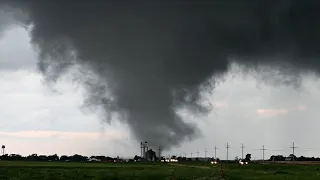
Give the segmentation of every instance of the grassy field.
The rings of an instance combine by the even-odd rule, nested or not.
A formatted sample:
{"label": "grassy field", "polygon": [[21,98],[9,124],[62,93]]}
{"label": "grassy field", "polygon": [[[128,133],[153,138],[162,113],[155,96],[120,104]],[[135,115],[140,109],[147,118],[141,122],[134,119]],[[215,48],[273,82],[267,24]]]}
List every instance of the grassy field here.
{"label": "grassy field", "polygon": [[[148,179],[153,180],[169,180],[173,179],[178,180],[190,180],[197,179],[201,180],[212,179],[223,180],[221,179],[242,180],[251,180],[255,179],[270,180],[274,179],[275,180],[286,179],[290,180],[315,179],[320,179],[320,176],[317,169],[320,168],[320,165],[304,165],[282,164],[268,164],[264,165],[258,164],[250,164],[247,166],[242,166],[236,163],[222,164],[215,166],[204,163],[177,163],[171,164],[149,163],[92,163],[79,163],[57,162],[10,162],[0,161],[0,179],[13,180],[83,180],[87,179],[92,180],[144,180]],[[223,174],[222,176],[221,169],[223,169]]]}

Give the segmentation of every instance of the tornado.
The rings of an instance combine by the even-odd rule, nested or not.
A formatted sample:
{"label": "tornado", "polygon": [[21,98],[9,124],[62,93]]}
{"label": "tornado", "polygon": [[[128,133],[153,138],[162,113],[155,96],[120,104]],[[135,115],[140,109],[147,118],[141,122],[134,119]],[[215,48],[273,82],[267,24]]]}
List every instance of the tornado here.
{"label": "tornado", "polygon": [[196,121],[188,122],[178,113],[178,109],[185,109],[196,115],[209,113],[212,107],[206,100],[203,94],[214,89],[221,77],[228,71],[230,63],[235,62],[251,70],[258,71],[263,81],[298,86],[301,73],[311,71],[318,73],[319,69],[320,11],[320,2],[313,0],[244,0],[240,1],[228,0],[217,0],[207,1],[197,0],[175,1],[161,0],[139,1],[119,0],[115,1],[109,0],[56,1],[52,0],[2,0],[0,7],[10,7],[13,13],[17,11],[15,20],[27,28],[34,46],[38,52],[38,69],[44,76],[47,82],[54,83],[61,77],[71,72],[76,72],[73,79],[85,89],[84,105],[94,110],[102,111],[102,120],[111,123],[116,120],[129,125],[132,135],[139,141],[146,141],[152,146],[160,146],[165,150],[178,146],[185,141],[189,141],[201,136],[201,130],[195,125]]}

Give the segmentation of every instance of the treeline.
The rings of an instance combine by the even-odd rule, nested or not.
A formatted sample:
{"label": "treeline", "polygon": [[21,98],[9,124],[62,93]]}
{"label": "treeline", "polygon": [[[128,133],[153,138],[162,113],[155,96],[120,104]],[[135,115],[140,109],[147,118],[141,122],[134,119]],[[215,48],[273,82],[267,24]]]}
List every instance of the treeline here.
{"label": "treeline", "polygon": [[272,155],[268,161],[294,161],[292,160],[297,161],[320,161],[320,158],[318,157],[305,157],[303,156],[297,157],[292,154],[291,154],[287,157],[282,156],[284,155]]}
{"label": "treeline", "polygon": [[101,161],[106,162],[106,161],[110,162],[118,161],[122,160],[118,157],[115,158],[106,156],[93,156],[89,157],[76,154],[71,156],[64,155],[60,156],[56,155],[58,154],[50,155],[43,155],[33,154],[28,156],[24,156],[17,154],[9,154],[11,155],[6,154],[1,156],[0,157],[1,160],[12,161],[22,161],[26,160],[31,161],[72,161],[76,162],[87,161]]}
{"label": "treeline", "polygon": [[[19,154],[7,154],[0,156],[0,160],[11,161],[60,161],[81,162],[89,161],[110,162],[118,162],[127,161],[132,162],[141,161],[145,161],[145,159],[141,158],[142,157],[136,155],[133,159],[127,159],[125,160],[118,157],[100,156],[89,156],[91,157],[84,156],[77,154],[70,156],[65,155],[59,156],[57,154],[51,155],[44,155],[32,154],[28,156],[23,156]],[[171,159],[176,159],[179,161],[195,161],[212,160],[212,158],[205,158],[207,159],[201,158],[189,158],[177,156],[172,156]],[[164,160],[166,158],[161,156],[160,160]],[[159,161],[159,158],[156,158],[155,161]]]}

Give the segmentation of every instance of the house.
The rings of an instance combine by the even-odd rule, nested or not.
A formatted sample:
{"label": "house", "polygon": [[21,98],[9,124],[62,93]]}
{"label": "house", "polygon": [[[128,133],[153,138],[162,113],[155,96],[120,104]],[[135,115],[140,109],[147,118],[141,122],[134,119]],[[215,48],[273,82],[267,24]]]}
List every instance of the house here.
{"label": "house", "polygon": [[286,158],[284,156],[280,155],[272,155],[269,160],[270,161],[285,161]]}
{"label": "house", "polygon": [[95,158],[89,158],[88,161],[93,162],[100,162],[102,160]]}

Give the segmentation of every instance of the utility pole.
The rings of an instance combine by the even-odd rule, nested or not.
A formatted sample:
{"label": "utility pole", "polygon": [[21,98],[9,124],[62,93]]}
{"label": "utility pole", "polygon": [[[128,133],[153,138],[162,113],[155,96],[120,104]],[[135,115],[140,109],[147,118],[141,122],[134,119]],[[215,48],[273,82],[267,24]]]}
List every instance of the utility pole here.
{"label": "utility pole", "polygon": [[141,151],[141,156],[139,157],[143,158],[144,157],[143,150],[143,143],[142,142],[140,143],[141,147],[140,145]]}
{"label": "utility pole", "polygon": [[294,162],[295,153],[295,149],[298,148],[294,145],[294,141],[293,144],[293,146],[289,148],[292,148],[293,152],[293,160]]}
{"label": "utility pole", "polygon": [[199,153],[200,153],[198,149],[197,154],[198,159],[199,157]]}
{"label": "utility pole", "polygon": [[190,155],[191,153],[191,159],[193,154],[191,151]]}
{"label": "utility pole", "polygon": [[243,153],[244,145],[242,143],[241,147],[242,151],[242,161],[243,159]]}
{"label": "utility pole", "polygon": [[227,151],[227,162],[228,160],[228,150],[230,147],[228,143],[227,143],[226,147]]}
{"label": "utility pole", "polygon": [[161,159],[161,148],[160,145],[158,151],[159,149],[159,159]]}
{"label": "utility pole", "polygon": [[262,149],[259,149],[263,151],[263,164],[264,162],[264,154],[265,150],[268,150],[264,148],[264,144]]}
{"label": "utility pole", "polygon": [[215,156],[214,158],[217,159],[216,153],[217,147],[216,146],[214,147],[215,153],[214,157]]}
{"label": "utility pole", "polygon": [[207,149],[205,149],[204,153],[205,151],[205,159],[207,156]]}
{"label": "utility pole", "polygon": [[186,159],[187,156],[187,153],[184,153]]}

